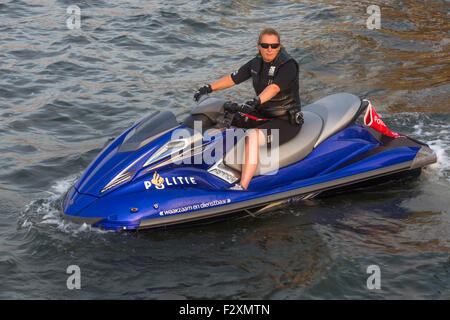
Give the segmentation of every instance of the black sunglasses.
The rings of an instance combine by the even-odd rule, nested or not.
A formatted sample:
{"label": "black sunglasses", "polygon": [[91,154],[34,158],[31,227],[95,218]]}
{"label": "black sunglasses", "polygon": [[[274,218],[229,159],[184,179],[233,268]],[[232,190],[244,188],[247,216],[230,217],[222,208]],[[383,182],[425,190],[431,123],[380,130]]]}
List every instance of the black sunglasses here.
{"label": "black sunglasses", "polygon": [[280,45],[280,43],[275,43],[271,44],[267,43],[260,43],[260,46],[265,49],[267,49],[270,45],[272,49],[277,49]]}

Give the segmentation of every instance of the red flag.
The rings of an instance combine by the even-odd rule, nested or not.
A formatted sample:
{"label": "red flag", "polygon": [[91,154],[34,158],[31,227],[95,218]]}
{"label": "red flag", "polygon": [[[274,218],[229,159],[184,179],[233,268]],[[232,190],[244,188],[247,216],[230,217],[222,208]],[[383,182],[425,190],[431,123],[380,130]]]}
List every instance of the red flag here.
{"label": "red flag", "polygon": [[365,125],[370,127],[383,134],[394,138],[403,137],[397,133],[389,130],[381,119],[376,112],[370,102],[371,101],[365,100],[369,103],[364,118],[364,123]]}

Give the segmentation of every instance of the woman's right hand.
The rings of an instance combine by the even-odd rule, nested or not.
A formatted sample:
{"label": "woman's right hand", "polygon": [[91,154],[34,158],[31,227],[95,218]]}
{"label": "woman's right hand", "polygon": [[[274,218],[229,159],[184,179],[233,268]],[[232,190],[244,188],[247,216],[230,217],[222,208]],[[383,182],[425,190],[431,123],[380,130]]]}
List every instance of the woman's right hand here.
{"label": "woman's right hand", "polygon": [[201,96],[205,94],[208,94],[212,92],[212,89],[210,84],[208,84],[198,89],[194,95],[194,101],[198,102]]}

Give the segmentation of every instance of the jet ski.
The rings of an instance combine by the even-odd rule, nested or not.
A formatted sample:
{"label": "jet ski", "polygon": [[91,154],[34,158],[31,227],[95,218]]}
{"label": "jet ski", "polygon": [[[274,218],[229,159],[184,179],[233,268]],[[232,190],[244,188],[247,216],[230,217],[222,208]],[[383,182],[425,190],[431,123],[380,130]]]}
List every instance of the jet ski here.
{"label": "jet ski", "polygon": [[281,145],[270,144],[265,151],[261,151],[257,171],[246,191],[229,190],[240,178],[242,163],[244,138],[233,134],[237,129],[230,125],[231,113],[224,111],[225,100],[207,95],[203,96],[187,117],[179,121],[171,111],[157,111],[143,118],[109,144],[91,163],[78,181],[68,191],[62,201],[62,217],[70,221],[104,229],[125,230],[136,230],[152,228],[162,228],[215,221],[240,216],[253,216],[303,200],[364,185],[369,185],[406,175],[418,176],[422,168],[437,161],[436,155],[426,144],[409,137],[398,135],[392,137],[359,123],[358,118],[368,111],[369,102],[349,93],[337,93],[323,98],[302,108],[304,123],[297,135]]}

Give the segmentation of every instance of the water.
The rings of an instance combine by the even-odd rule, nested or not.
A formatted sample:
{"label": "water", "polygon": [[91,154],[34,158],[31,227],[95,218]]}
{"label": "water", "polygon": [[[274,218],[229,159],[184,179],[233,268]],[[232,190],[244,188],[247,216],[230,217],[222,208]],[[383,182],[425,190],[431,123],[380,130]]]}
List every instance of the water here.
{"label": "water", "polygon": [[[449,110],[450,68],[449,1],[378,1],[381,11],[381,29],[369,30],[366,25],[368,1],[166,1],[67,1],[32,0],[26,1],[0,1],[0,253],[1,299],[195,299],[450,299],[450,241],[450,115]],[[107,142],[152,110],[171,110],[178,115],[186,114],[193,106],[192,97],[195,89],[235,70],[254,54],[257,32],[268,23],[280,30],[285,48],[301,64],[301,96],[305,105],[328,94],[345,91],[369,98],[390,129],[427,142],[438,155],[438,162],[428,167],[418,179],[334,197],[299,203],[292,207],[251,218],[180,230],[132,233],[106,232],[65,222],[60,217],[59,204],[64,194]],[[250,83],[246,83],[221,93],[224,97],[242,101],[254,95]],[[81,290],[68,290],[66,270],[72,264],[81,268]],[[81,30],[67,28],[67,7],[74,4],[81,8]],[[370,264],[380,266],[381,290],[369,290],[366,284]]]}

